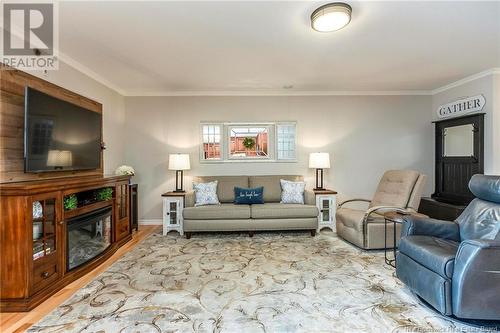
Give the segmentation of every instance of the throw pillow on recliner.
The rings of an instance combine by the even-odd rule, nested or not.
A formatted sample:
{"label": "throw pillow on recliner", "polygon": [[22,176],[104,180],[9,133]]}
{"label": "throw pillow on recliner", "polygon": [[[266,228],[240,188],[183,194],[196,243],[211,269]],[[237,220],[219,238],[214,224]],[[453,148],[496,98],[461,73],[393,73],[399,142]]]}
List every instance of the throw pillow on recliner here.
{"label": "throw pillow on recliner", "polygon": [[235,197],[234,204],[263,204],[264,202],[263,197],[263,193],[264,187],[248,188],[234,187],[234,199]]}

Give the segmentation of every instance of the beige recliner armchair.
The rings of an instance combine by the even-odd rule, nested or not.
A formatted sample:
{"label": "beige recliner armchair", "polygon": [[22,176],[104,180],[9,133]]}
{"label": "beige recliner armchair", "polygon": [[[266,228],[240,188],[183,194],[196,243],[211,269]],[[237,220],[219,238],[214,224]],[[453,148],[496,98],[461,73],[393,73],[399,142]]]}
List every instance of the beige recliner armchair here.
{"label": "beige recliner armchair", "polygon": [[[372,200],[362,199],[353,199],[347,200],[339,204],[336,215],[336,227],[338,236],[359,247],[365,249],[380,249],[384,248],[384,221],[383,214],[389,211],[416,212],[418,208],[427,177],[419,172],[411,170],[391,170],[385,172],[380,181],[375,194]],[[357,201],[362,201],[370,203],[367,210],[360,210],[344,207],[345,204]],[[387,247],[393,247],[393,227],[392,223],[388,223],[387,228]],[[399,238],[401,225],[397,224],[397,241]]]}

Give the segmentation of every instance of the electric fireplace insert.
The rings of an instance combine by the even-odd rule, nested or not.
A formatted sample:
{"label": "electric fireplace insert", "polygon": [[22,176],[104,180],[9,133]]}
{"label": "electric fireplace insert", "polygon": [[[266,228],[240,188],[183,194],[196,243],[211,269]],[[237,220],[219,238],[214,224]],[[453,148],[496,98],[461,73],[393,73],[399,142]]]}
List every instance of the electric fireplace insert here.
{"label": "electric fireplace insert", "polygon": [[112,208],[109,206],[86,214],[75,217],[67,221],[67,272],[82,265],[104,252],[111,244],[111,228]]}

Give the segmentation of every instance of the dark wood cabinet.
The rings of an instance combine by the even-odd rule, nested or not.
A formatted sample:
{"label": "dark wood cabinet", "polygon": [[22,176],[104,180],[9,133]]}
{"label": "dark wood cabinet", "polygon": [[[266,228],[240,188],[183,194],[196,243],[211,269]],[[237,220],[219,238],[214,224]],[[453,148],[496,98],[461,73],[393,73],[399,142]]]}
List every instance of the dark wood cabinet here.
{"label": "dark wood cabinet", "polygon": [[129,207],[130,211],[129,216],[131,232],[134,228],[137,232],[138,230],[138,184],[130,184],[129,187]]}
{"label": "dark wood cabinet", "polygon": [[[81,177],[70,179],[59,179],[0,184],[0,308],[2,312],[21,311],[29,311],[66,285],[98,266],[131,238],[129,222],[129,193],[127,176],[116,176],[104,177]],[[68,270],[68,222],[73,219],[95,211],[99,212],[107,209],[109,228],[91,231],[103,233],[110,229],[110,245],[106,250],[74,269]],[[85,200],[80,207],[70,210],[64,210],[64,199],[67,195],[82,193],[91,193],[101,189],[112,189],[113,193],[112,198],[102,198],[95,201]]]}
{"label": "dark wood cabinet", "polygon": [[422,198],[419,207],[418,212],[426,215],[432,218],[449,221],[453,221],[462,213],[466,206],[462,205],[457,205],[441,202],[436,200],[432,198]]}
{"label": "dark wood cabinet", "polygon": [[60,192],[50,192],[48,193],[38,194],[28,197],[27,213],[26,215],[28,230],[32,229],[32,242],[30,255],[32,268],[32,294],[42,289],[60,278],[63,274],[63,260],[62,256],[63,252],[62,234],[63,230],[62,205],[62,197]]}
{"label": "dark wood cabinet", "polygon": [[115,235],[116,242],[120,240],[127,236],[130,232],[129,213],[129,205],[128,207],[129,197],[128,182],[121,182],[116,185],[115,195],[116,193],[115,202],[115,207],[116,211],[115,218],[116,222]]}

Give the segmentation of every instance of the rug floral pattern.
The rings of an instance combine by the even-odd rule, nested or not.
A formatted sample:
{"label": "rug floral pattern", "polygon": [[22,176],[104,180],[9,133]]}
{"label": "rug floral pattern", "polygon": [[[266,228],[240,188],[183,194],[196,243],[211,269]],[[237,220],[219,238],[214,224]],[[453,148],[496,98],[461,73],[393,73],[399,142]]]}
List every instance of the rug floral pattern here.
{"label": "rug floral pattern", "polygon": [[232,333],[253,332],[414,332],[435,331],[458,332],[465,328],[441,316],[423,306],[397,279],[392,268],[384,264],[383,253],[361,251],[337,238],[333,232],[325,231],[313,238],[307,233],[260,233],[251,238],[242,234],[196,234],[189,240],[173,235],[163,236],[159,233],[151,235],[102,274],[43,319],[30,328],[28,332],[228,332]]}

